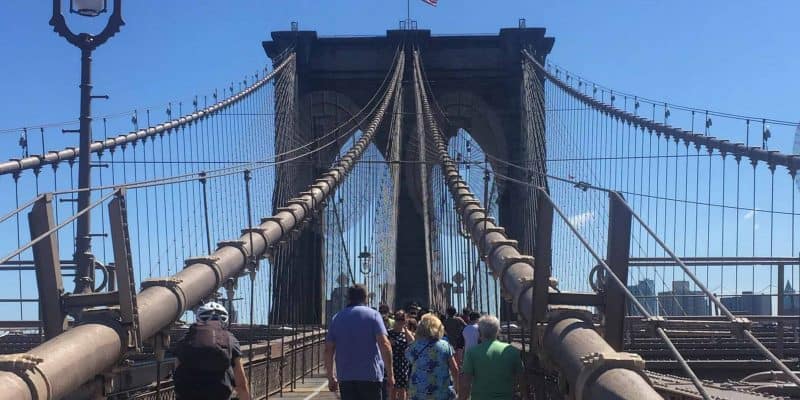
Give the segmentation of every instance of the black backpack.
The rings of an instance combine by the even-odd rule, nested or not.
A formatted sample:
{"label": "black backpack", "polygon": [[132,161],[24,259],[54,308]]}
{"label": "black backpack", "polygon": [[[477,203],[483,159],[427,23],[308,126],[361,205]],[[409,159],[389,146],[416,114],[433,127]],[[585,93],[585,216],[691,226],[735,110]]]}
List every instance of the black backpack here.
{"label": "black backpack", "polygon": [[212,320],[208,321],[199,321],[191,326],[184,340],[179,344],[176,352],[181,365],[193,370],[212,372],[225,372],[230,368],[232,360],[232,353],[230,335],[222,326],[220,321]]}

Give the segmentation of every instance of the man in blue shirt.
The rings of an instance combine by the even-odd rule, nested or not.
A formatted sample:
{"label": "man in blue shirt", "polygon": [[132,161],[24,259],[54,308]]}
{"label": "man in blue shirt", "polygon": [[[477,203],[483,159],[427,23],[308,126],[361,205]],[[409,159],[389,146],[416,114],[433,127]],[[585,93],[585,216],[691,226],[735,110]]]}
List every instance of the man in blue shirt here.
{"label": "man in blue shirt", "polygon": [[[377,311],[365,306],[367,294],[366,288],[360,284],[348,288],[348,306],[334,316],[330,324],[326,338],[325,359],[329,390],[340,391],[342,400],[381,400],[384,375],[386,377],[390,399],[395,382],[392,365],[392,351],[382,317]],[[334,375],[334,355],[336,366]]]}

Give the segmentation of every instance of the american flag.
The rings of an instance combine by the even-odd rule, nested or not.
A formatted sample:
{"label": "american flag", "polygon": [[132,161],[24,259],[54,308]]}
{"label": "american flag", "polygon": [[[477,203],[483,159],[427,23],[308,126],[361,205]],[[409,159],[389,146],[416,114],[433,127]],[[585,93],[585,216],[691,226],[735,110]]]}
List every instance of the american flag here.
{"label": "american flag", "polygon": [[438,0],[421,0],[428,4],[435,7],[438,3]]}

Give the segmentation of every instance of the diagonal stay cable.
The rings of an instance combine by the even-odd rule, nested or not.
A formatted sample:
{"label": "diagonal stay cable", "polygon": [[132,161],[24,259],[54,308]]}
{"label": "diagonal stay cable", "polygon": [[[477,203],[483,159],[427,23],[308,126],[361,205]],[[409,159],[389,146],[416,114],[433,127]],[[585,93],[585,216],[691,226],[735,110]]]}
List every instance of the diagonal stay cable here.
{"label": "diagonal stay cable", "polygon": [[[197,121],[208,117],[237,103],[269,82],[291,62],[295,60],[295,55],[292,53],[270,72],[270,73],[243,90],[227,98],[205,108],[177,118],[167,122],[125,134],[92,143],[90,149],[92,153],[99,152],[129,143],[133,143],[189,125]],[[46,154],[30,156],[19,160],[14,160],[0,163],[0,175],[8,174],[73,159],[78,157],[79,153],[78,148],[68,148],[58,151],[51,151]]]}
{"label": "diagonal stay cable", "polygon": [[[550,196],[543,188],[537,188],[552,206],[554,210],[575,236],[592,256],[603,268],[611,277],[614,282],[623,292],[628,301],[630,301],[645,318],[650,319],[652,316],[647,309],[643,306],[600,255],[593,248],[585,237],[580,232],[569,219],[569,218]],[[702,383],[672,342],[662,327],[657,326],[656,331],[661,338],[667,345],[673,355],[690,378],[704,399],[709,400],[710,397],[703,386]]]}

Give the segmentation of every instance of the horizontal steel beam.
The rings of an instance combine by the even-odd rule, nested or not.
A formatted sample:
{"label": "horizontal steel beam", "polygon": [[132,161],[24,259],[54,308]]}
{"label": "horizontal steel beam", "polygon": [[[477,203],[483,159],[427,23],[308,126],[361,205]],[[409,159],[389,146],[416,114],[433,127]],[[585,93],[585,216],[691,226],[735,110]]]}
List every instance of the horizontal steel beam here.
{"label": "horizontal steel beam", "polygon": [[[680,257],[681,261],[686,265],[693,266],[743,266],[762,265],[766,266],[789,265],[800,265],[800,258],[794,257]],[[678,266],[673,258],[660,258],[632,257],[630,260],[630,267],[651,267]]]}

